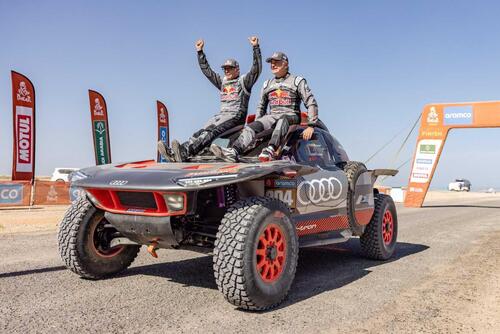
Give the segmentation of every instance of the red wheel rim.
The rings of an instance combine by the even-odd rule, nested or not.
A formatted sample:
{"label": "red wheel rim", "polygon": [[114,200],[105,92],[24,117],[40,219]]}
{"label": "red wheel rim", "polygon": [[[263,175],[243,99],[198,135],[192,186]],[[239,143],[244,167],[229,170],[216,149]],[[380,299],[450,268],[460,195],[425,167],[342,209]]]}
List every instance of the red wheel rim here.
{"label": "red wheel rim", "polygon": [[104,258],[110,258],[115,256],[122,252],[125,246],[117,246],[109,249],[109,242],[110,240],[109,231],[106,231],[104,226],[107,225],[105,221],[101,219],[96,223],[94,222],[93,228],[91,230],[89,243],[97,255]]}
{"label": "red wheel rim", "polygon": [[393,238],[394,230],[394,223],[392,213],[391,213],[388,208],[384,213],[382,224],[382,235],[384,242],[386,245],[390,244]]}
{"label": "red wheel rim", "polygon": [[274,282],[279,279],[283,271],[285,265],[286,255],[286,242],[282,228],[275,224],[269,224],[264,230],[258,239],[258,243],[256,251],[256,269],[263,281],[269,283]]}

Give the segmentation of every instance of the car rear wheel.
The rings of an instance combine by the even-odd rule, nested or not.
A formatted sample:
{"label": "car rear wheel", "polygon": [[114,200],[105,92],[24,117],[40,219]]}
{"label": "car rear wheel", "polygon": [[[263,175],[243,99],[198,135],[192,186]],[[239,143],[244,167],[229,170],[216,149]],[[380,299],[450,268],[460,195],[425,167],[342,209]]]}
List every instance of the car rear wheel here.
{"label": "car rear wheel", "polygon": [[73,203],[66,213],[60,225],[58,233],[58,243],[60,255],[66,265],[70,270],[84,278],[97,279],[116,274],[126,269],[135,259],[140,249],[139,245],[122,245],[114,247],[110,247],[110,242],[117,234],[116,229],[107,222],[102,211],[95,208],[87,198],[83,197]]}
{"label": "car rear wheel", "polygon": [[375,209],[371,220],[360,239],[361,245],[361,250],[364,256],[372,259],[381,260],[387,260],[392,256],[395,250],[397,241],[398,225],[397,214],[394,202],[390,196],[383,194],[377,194],[375,197]]}
{"label": "car rear wheel", "polygon": [[220,224],[214,250],[214,272],[217,285],[228,302],[243,309],[252,310],[262,310],[271,308],[282,302],[286,296],[294,279],[298,256],[298,241],[296,232],[291,220],[288,205],[278,200],[265,197],[252,197],[237,202],[229,208]]}

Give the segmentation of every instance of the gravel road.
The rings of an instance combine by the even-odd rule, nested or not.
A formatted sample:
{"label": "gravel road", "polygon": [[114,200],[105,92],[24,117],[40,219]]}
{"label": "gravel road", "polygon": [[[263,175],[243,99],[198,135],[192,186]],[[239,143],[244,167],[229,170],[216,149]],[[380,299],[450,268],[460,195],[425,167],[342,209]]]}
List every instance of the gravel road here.
{"label": "gravel road", "polygon": [[51,332],[107,333],[180,332],[223,333],[227,332],[376,333],[461,333],[500,333],[500,195],[433,193],[423,209],[408,209],[398,205],[399,223],[398,247],[394,258],[386,263],[360,258],[357,238],[343,244],[321,248],[301,250],[296,278],[286,302],[277,309],[260,313],[239,311],[226,302],[218,291],[213,277],[211,256],[185,251],[159,250],[159,259],[152,258],[143,249],[133,266],[121,276],[101,281],[84,280],[64,268],[57,251],[55,226],[64,212],[64,208],[0,211],[0,333]]}

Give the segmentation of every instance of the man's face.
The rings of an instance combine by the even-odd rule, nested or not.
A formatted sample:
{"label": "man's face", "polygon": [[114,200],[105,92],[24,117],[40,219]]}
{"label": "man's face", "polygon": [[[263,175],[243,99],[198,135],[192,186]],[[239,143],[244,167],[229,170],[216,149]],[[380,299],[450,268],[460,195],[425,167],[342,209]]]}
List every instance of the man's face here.
{"label": "man's face", "polygon": [[274,75],[278,78],[283,77],[288,71],[288,62],[287,62],[283,60],[271,60],[271,70]]}
{"label": "man's face", "polygon": [[239,67],[225,66],[224,69],[224,73],[225,77],[229,80],[232,80],[238,78],[240,73],[239,71]]}

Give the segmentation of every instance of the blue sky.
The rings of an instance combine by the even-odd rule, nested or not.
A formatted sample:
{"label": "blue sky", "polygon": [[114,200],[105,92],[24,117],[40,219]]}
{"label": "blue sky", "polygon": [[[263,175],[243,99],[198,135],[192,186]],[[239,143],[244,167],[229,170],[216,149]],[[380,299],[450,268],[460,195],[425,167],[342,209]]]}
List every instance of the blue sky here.
{"label": "blue sky", "polygon": [[[246,38],[254,33],[259,36],[264,57],[280,49],[289,55],[291,71],[306,78],[319,104],[320,116],[346,148],[352,160],[363,161],[396,133],[408,130],[426,103],[493,100],[500,100],[500,3],[493,1],[289,1],[284,2],[254,1],[248,2],[226,1],[0,1],[0,174],[10,174],[12,159],[12,131],[10,70],[16,70],[28,76],[35,83],[37,95],[37,175],[49,175],[55,167],[81,167],[94,164],[87,89],[95,89],[106,97],[109,113],[112,155],[114,162],[154,158],[156,137],[155,100],[162,100],[170,110],[172,138],[185,139],[219,109],[218,92],[202,75],[197,64],[194,46],[195,39],[205,38],[208,61],[216,68],[227,57],[238,58],[243,72],[251,65],[251,48]],[[455,131],[451,133],[433,183],[433,187],[442,187],[456,177],[467,177],[477,186],[500,186],[497,169],[500,162],[500,129]],[[393,167],[394,155],[403,138],[402,134],[395,142],[370,162],[369,167]],[[261,85],[272,73],[265,65],[253,92],[248,113],[254,113]],[[414,134],[395,165],[402,163],[412,155],[416,136]],[[409,172],[408,164],[390,184],[406,184]]]}

